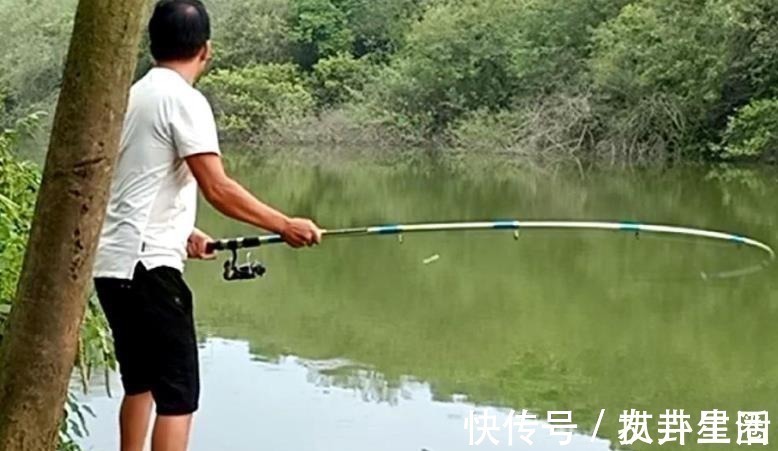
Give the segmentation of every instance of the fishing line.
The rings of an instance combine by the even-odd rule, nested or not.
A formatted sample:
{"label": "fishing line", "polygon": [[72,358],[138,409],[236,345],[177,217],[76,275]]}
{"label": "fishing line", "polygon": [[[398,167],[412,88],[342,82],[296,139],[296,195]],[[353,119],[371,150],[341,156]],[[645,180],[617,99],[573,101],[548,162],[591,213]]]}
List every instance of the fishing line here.
{"label": "fishing line", "polygon": [[[743,261],[743,251],[754,250],[752,246],[735,246],[735,252],[731,252],[733,248],[733,243],[729,241],[717,240],[704,240],[697,237],[685,235],[651,234],[641,234],[633,245],[639,245],[641,241],[649,244],[663,255],[677,253],[678,245],[685,245],[695,250],[695,256],[706,255],[701,253],[709,253],[730,250],[730,256],[739,259],[733,261]],[[721,269],[728,264],[731,268],[733,259],[712,259],[717,262],[723,261],[728,263],[715,265],[705,264],[708,268],[697,272],[676,272],[675,276],[659,275],[648,276],[645,274],[646,264],[637,256],[638,261],[633,263],[635,267],[642,270],[643,275],[629,278],[629,280],[636,280],[644,282],[686,282],[703,279],[709,281],[716,279],[720,280],[746,276],[760,272],[770,263],[770,259],[767,255],[765,260],[732,270]],[[667,274],[667,267],[664,267],[664,274]],[[692,254],[686,254],[687,259]],[[715,271],[716,267],[721,268]]]}
{"label": "fishing line", "polygon": [[[771,264],[775,259],[775,252],[769,245],[755,239],[731,233],[690,227],[629,222],[541,220],[531,221],[505,220],[499,221],[429,223],[385,225],[324,230],[322,234],[327,238],[349,238],[388,235],[402,236],[409,233],[458,232],[482,230],[501,231],[513,231],[515,239],[519,239],[523,232],[536,230],[579,231],[599,230],[634,234],[637,238],[642,234],[682,237],[693,237],[697,239],[730,244],[736,246],[758,249],[764,256],[763,260],[754,265],[727,271],[699,274],[704,279],[718,279],[740,277],[760,271]],[[237,263],[237,250],[253,248],[284,242],[283,238],[276,234],[257,236],[218,240],[208,244],[208,251],[231,251],[233,257],[224,264],[224,279],[229,280],[247,280],[262,276],[266,271],[265,267],[257,262]]]}

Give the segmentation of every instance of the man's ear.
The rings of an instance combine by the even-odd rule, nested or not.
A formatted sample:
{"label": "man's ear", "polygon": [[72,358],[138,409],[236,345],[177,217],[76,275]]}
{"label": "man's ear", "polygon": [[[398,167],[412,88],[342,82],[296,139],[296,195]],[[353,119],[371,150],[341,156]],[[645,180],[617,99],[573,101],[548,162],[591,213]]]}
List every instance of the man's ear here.
{"label": "man's ear", "polygon": [[202,52],[201,50],[200,57],[201,61],[206,62],[210,60],[212,58],[213,54],[212,44],[210,40],[208,40],[204,46]]}

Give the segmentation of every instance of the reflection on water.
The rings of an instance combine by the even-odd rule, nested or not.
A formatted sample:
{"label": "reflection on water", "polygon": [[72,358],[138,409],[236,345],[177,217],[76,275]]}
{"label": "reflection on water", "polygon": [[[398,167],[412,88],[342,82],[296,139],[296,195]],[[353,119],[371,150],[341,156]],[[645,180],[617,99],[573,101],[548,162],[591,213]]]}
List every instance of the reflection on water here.
{"label": "reflection on water", "polygon": [[[433,400],[429,385],[406,378],[392,388],[380,374],[374,371],[352,367],[345,361],[311,361],[294,357],[284,357],[276,361],[264,361],[251,357],[247,343],[215,339],[206,341],[201,350],[203,389],[201,409],[197,416],[192,451],[316,450],[431,451],[453,451],[470,449],[468,432],[464,428],[464,421],[475,407],[465,402],[440,402]],[[98,416],[88,423],[93,434],[84,442],[86,450],[117,450],[114,417],[119,400],[97,395],[88,400]],[[577,436],[566,449],[600,451],[608,450],[607,443],[600,439],[592,443],[589,437]],[[532,449],[545,450],[556,449],[559,440],[538,426]],[[482,446],[487,449],[510,449],[505,434],[493,433],[502,446]],[[505,410],[491,410],[500,425],[508,418]]]}
{"label": "reflection on water", "polygon": [[[407,236],[402,244],[392,237],[334,240],[313,250],[295,251],[276,245],[252,252],[270,268],[264,280],[228,284],[220,280],[220,264],[204,262],[189,264],[186,277],[196,292],[198,325],[203,335],[247,341],[254,354],[280,361],[280,365],[257,363],[249,371],[240,360],[206,365],[207,391],[194,442],[206,449],[240,449],[280,431],[279,419],[316,411],[325,426],[299,426],[292,435],[300,447],[267,446],[262,449],[455,449],[462,444],[461,406],[449,402],[461,393],[474,403],[535,411],[571,410],[583,435],[593,430],[601,408],[608,412],[598,435],[616,441],[619,412],[635,408],[654,414],[652,437],[658,439],[656,420],[667,409],[685,409],[696,426],[701,410],[768,410],[778,416],[778,357],[772,344],[778,342],[778,290],[775,265],[751,277],[706,282],[698,274],[749,266],[762,258],[757,251],[703,241],[593,232],[524,232],[516,242],[511,233],[476,232]],[[774,172],[720,171],[677,169],[661,172],[591,173],[585,177],[536,175],[491,169],[452,172],[353,166],[267,167],[249,161],[235,168],[238,177],[267,201],[295,214],[311,216],[327,228],[383,223],[514,218],[525,219],[625,220],[694,226],[742,233],[773,244],[778,243],[777,184]],[[257,232],[202,208],[198,226],[215,236],[238,236]],[[314,369],[313,361],[332,363],[335,359],[361,363],[358,367]],[[314,379],[287,391],[293,374]],[[411,418],[432,417],[429,429],[412,426]],[[682,448],[665,444],[662,449],[697,449],[694,439]],[[208,448],[227,439],[236,448]],[[327,445],[341,439],[362,446]],[[461,415],[449,423],[449,408]],[[434,264],[423,264],[432,255],[440,256]],[[403,440],[404,447],[390,447],[393,440]],[[286,376],[259,380],[275,372]],[[289,354],[308,360],[283,360]],[[408,400],[402,395],[406,389],[415,394]],[[415,386],[408,377],[430,385]]]}

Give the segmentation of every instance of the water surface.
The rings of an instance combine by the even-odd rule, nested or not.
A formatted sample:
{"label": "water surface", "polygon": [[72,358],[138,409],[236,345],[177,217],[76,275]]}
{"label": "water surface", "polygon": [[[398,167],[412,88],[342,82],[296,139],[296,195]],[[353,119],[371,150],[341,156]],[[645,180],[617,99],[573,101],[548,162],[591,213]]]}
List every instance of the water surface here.
{"label": "water surface", "polygon": [[[491,406],[504,417],[508,409],[529,409],[544,417],[548,410],[572,410],[579,435],[566,450],[605,449],[617,438],[620,412],[638,408],[654,415],[649,431],[657,442],[657,417],[667,409],[686,409],[695,430],[683,448],[667,444],[664,449],[694,449],[700,410],[767,410],[778,416],[778,356],[774,351],[778,305],[775,266],[752,276],[718,281],[702,280],[699,272],[735,269],[760,262],[761,254],[731,244],[603,232],[523,232],[516,241],[511,232],[475,232],[409,236],[332,240],[313,250],[294,251],[279,245],[252,252],[270,268],[265,280],[227,283],[220,280],[220,263],[190,263],[186,275],[196,294],[199,331],[208,341],[203,351],[204,399],[194,439],[194,450],[443,450],[470,449],[462,421],[474,406]],[[248,159],[233,167],[238,178],[268,202],[294,214],[311,216],[327,228],[384,223],[518,218],[525,219],[625,220],[688,225],[737,232],[776,244],[776,174],[772,171],[700,168],[579,174],[541,174],[491,167],[462,171],[347,165],[267,165]],[[226,237],[256,233],[251,228],[229,221],[203,205],[198,226],[215,236]],[[97,397],[103,407],[91,428],[105,440],[111,437],[113,419],[104,414],[116,403]],[[595,443],[589,438],[602,408],[607,410]],[[531,449],[559,449],[546,439]],[[432,254],[441,256],[433,264],[423,264]],[[732,419],[729,437],[737,439]]]}

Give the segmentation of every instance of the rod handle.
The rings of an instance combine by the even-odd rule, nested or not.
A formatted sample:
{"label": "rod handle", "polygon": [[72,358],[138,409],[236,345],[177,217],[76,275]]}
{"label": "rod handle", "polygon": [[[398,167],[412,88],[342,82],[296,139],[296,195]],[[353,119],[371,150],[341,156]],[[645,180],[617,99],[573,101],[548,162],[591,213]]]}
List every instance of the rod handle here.
{"label": "rod handle", "polygon": [[262,243],[261,237],[246,237],[244,238],[240,238],[214,241],[207,244],[206,249],[208,253],[216,251],[231,250],[237,250],[247,248],[259,247]]}

